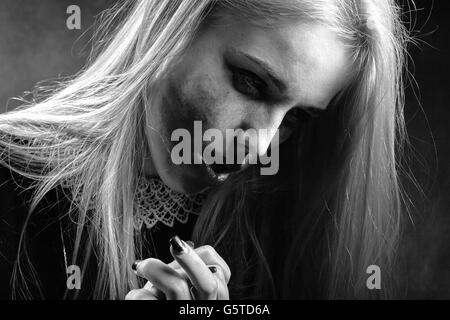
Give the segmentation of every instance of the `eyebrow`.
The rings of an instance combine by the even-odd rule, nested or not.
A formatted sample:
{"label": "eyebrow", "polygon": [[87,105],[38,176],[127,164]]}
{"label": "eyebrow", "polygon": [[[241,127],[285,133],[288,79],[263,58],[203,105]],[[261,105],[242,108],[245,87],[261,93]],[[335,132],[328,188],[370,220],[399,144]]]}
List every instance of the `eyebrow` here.
{"label": "eyebrow", "polygon": [[266,74],[277,88],[282,94],[286,94],[287,88],[287,86],[285,82],[278,77],[277,78],[276,73],[272,67],[266,62],[256,57],[243,52],[238,50],[232,50],[237,54],[243,56],[249,60],[256,64],[261,68],[263,69]]}
{"label": "eyebrow", "polygon": [[[278,77],[277,78],[276,73],[272,67],[268,63],[261,59],[246,53],[234,48],[232,51],[236,54],[244,57],[252,62],[262,68],[267,76],[273,83],[277,88],[282,96],[282,100],[289,98],[287,95],[288,87],[286,83]],[[323,113],[324,109],[317,106],[310,105],[306,106],[300,105],[297,107],[311,111],[317,114]]]}

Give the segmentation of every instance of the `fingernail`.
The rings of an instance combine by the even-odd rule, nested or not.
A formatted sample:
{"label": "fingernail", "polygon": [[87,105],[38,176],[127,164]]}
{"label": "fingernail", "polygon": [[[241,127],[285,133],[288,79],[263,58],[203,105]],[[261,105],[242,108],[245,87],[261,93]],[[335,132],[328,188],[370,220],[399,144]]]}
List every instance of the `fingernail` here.
{"label": "fingernail", "polygon": [[217,272],[217,268],[214,266],[210,266],[209,268],[212,273],[216,273]]}
{"label": "fingernail", "polygon": [[187,244],[192,248],[194,248],[195,245],[193,241],[186,241]]}
{"label": "fingernail", "polygon": [[132,265],[132,269],[135,271],[137,271],[137,268],[138,264],[142,261],[140,260],[136,260]]}
{"label": "fingernail", "polygon": [[173,237],[169,241],[175,253],[180,254],[184,252],[185,250],[185,246],[180,238],[177,235]]}

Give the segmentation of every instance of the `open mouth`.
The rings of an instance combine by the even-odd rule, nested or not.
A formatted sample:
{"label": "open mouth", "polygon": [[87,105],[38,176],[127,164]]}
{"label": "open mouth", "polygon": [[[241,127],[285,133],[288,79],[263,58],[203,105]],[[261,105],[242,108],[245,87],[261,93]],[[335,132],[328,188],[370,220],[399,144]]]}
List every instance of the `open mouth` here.
{"label": "open mouth", "polygon": [[229,174],[241,170],[242,166],[237,164],[215,164],[215,163],[209,166],[216,174]]}
{"label": "open mouth", "polygon": [[227,164],[225,160],[226,160],[224,156],[224,159],[223,164],[214,163],[209,165],[205,163],[205,165],[209,174],[215,179],[221,181],[225,181],[231,174],[236,173],[243,170],[248,166],[249,162],[249,158],[250,157],[246,156],[242,164]]}

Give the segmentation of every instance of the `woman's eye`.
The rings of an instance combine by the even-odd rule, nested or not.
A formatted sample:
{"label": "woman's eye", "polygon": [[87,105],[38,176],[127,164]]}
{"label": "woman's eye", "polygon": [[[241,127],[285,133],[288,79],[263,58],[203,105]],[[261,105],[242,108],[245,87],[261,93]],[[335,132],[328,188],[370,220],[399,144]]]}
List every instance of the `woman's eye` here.
{"label": "woman's eye", "polygon": [[240,69],[235,69],[231,71],[233,74],[232,79],[233,85],[237,91],[254,99],[262,99],[267,91],[267,87],[264,81],[254,74],[252,72]]}

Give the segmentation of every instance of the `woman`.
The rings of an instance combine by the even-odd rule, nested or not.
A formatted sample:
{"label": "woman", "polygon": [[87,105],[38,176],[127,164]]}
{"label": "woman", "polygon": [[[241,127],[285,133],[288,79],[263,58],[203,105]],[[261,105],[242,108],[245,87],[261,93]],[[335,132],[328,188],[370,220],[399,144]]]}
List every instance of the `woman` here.
{"label": "woman", "polygon": [[[26,103],[22,108],[0,116],[1,148],[5,193],[11,194],[14,203],[4,205],[7,209],[2,242],[7,253],[2,266],[2,284],[10,280],[12,297],[56,297],[133,299],[318,298],[394,297],[396,252],[400,228],[401,194],[397,162],[404,136],[402,75],[407,34],[400,20],[400,10],[393,0],[320,0],[256,0],[246,1],[224,0],[137,0],[125,2],[108,11],[102,24],[96,57],[75,77],[48,91],[44,98]],[[261,164],[241,165],[204,164],[195,151],[187,154],[188,163],[177,163],[173,157],[175,129],[183,129],[194,137],[196,121],[201,121],[202,130],[268,130],[247,144],[246,151],[257,150],[257,156],[275,154],[279,136],[279,169],[276,174],[261,175]],[[379,265],[383,279],[380,291],[367,289],[368,266]],[[79,266],[82,282],[75,290],[68,285],[71,266]],[[208,143],[200,143],[200,158]]]}

